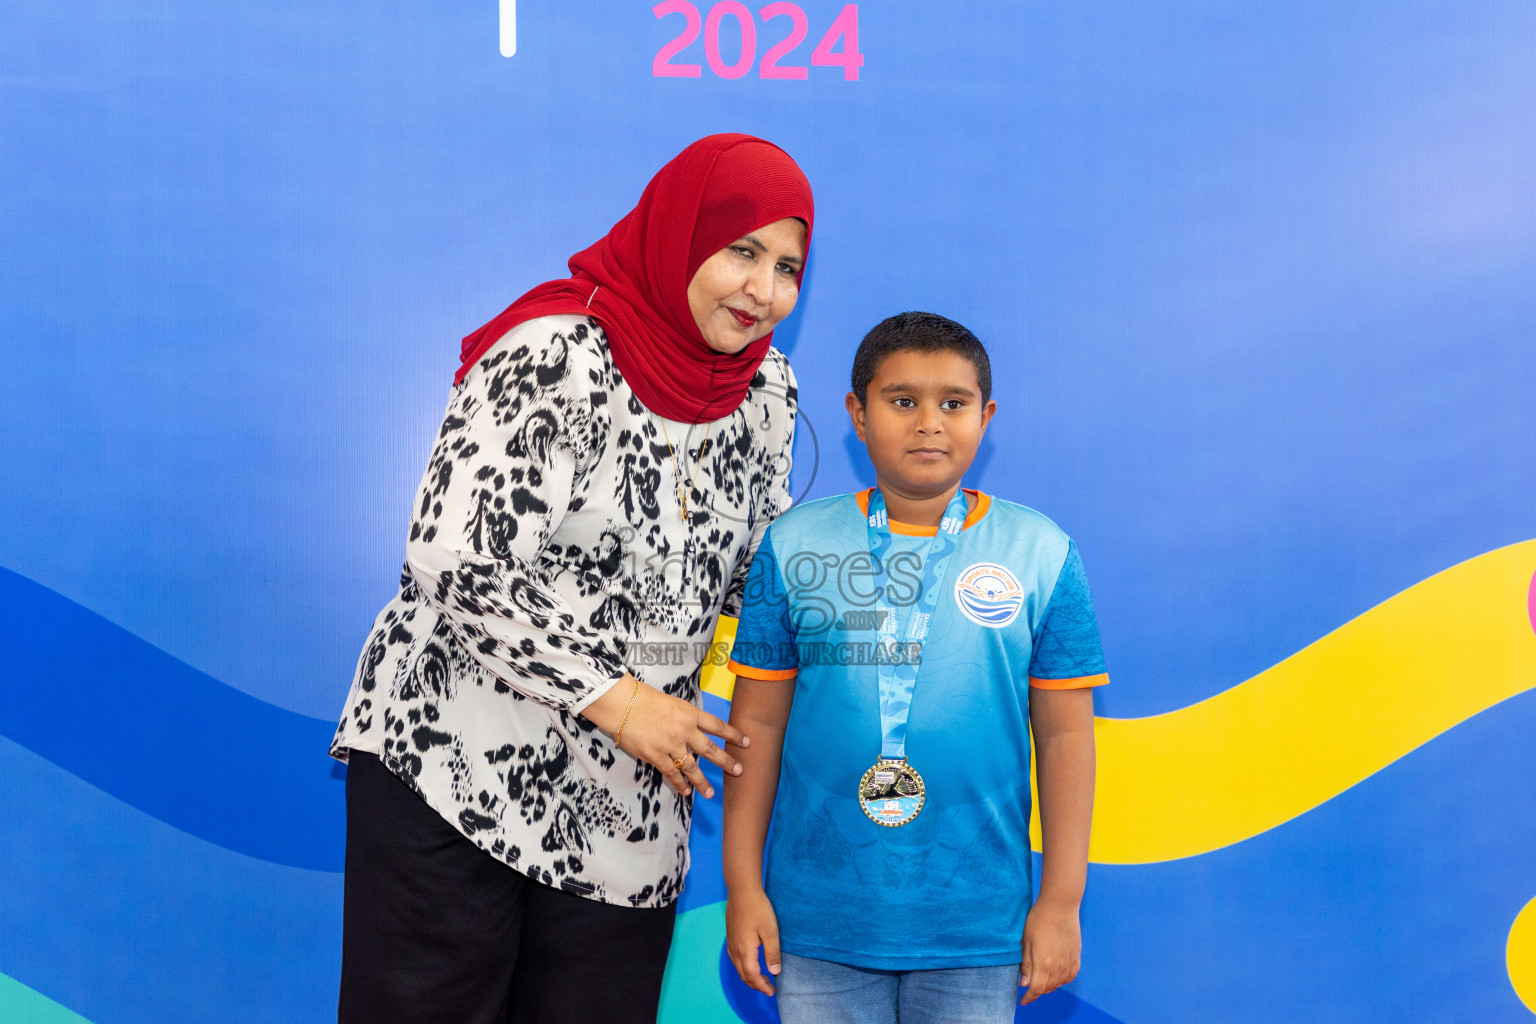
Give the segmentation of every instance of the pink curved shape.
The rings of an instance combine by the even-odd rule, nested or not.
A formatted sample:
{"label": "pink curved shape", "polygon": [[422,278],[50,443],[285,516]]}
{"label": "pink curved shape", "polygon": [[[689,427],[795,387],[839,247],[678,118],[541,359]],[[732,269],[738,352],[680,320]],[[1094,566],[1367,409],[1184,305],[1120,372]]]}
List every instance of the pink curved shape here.
{"label": "pink curved shape", "polygon": [[1533,631],[1536,631],[1536,574],[1533,574],[1531,586],[1528,595],[1528,613]]}

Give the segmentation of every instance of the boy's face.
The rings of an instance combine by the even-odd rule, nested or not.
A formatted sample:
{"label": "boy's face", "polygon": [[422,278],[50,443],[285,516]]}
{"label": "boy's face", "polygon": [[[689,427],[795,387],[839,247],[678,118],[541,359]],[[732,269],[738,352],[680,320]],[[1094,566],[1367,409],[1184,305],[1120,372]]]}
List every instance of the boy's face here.
{"label": "boy's face", "polygon": [[904,496],[916,498],[938,495],[957,485],[971,465],[987,426],[997,406],[994,400],[983,403],[973,363],[960,353],[944,350],[929,352],[903,350],[886,357],[869,383],[863,405],[852,391],[844,400],[859,439],[865,443],[881,487],[893,487]]}

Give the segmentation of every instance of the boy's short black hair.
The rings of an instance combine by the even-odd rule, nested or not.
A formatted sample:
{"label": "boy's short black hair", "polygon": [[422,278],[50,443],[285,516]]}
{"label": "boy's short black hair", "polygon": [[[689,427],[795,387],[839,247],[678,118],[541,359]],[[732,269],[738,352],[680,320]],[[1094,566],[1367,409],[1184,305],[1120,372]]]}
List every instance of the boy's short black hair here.
{"label": "boy's short black hair", "polygon": [[868,385],[885,359],[896,352],[913,350],[922,352],[953,351],[969,359],[974,366],[983,404],[990,400],[991,384],[990,362],[984,346],[970,330],[957,322],[937,314],[918,311],[908,311],[889,317],[878,324],[865,335],[855,355],[852,371],[852,389],[861,405],[865,404]]}

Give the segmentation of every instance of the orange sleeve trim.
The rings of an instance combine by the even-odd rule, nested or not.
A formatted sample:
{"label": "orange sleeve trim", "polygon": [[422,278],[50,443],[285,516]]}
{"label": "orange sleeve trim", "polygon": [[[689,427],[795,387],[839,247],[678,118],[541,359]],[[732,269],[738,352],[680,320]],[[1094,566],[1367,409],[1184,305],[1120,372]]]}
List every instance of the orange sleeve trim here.
{"label": "orange sleeve trim", "polygon": [[1095,675],[1062,679],[1042,679],[1031,676],[1029,681],[1031,687],[1050,690],[1061,690],[1086,688],[1108,684],[1110,679],[1107,673],[1101,673]]}
{"label": "orange sleeve trim", "polygon": [[735,675],[753,679],[770,681],[785,680],[793,678],[797,675],[798,669],[774,670],[742,665],[732,659],[728,659],[726,667]]}

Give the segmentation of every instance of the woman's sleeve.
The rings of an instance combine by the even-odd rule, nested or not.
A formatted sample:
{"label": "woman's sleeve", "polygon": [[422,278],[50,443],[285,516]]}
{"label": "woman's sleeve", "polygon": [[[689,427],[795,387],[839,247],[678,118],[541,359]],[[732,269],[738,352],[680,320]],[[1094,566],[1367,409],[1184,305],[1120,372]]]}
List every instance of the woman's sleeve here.
{"label": "woman's sleeve", "polygon": [[783,364],[784,383],[781,388],[763,388],[757,400],[768,404],[765,411],[779,430],[774,456],[764,474],[750,482],[755,496],[752,505],[749,543],[733,571],[722,607],[722,615],[740,617],[744,593],[752,563],[767,531],[775,519],[791,507],[790,475],[795,428],[798,413],[796,380],[786,360]]}
{"label": "woman's sleeve", "polygon": [[482,359],[453,393],[417,496],[407,548],[407,568],[425,597],[472,656],[499,680],[523,695],[555,709],[578,712],[601,695],[627,671],[619,655],[550,588],[537,557],[566,514],[579,465],[583,465],[594,411],[585,382],[579,384],[582,324],[573,329],[577,337],[550,336],[548,323],[534,320],[515,328]]}

